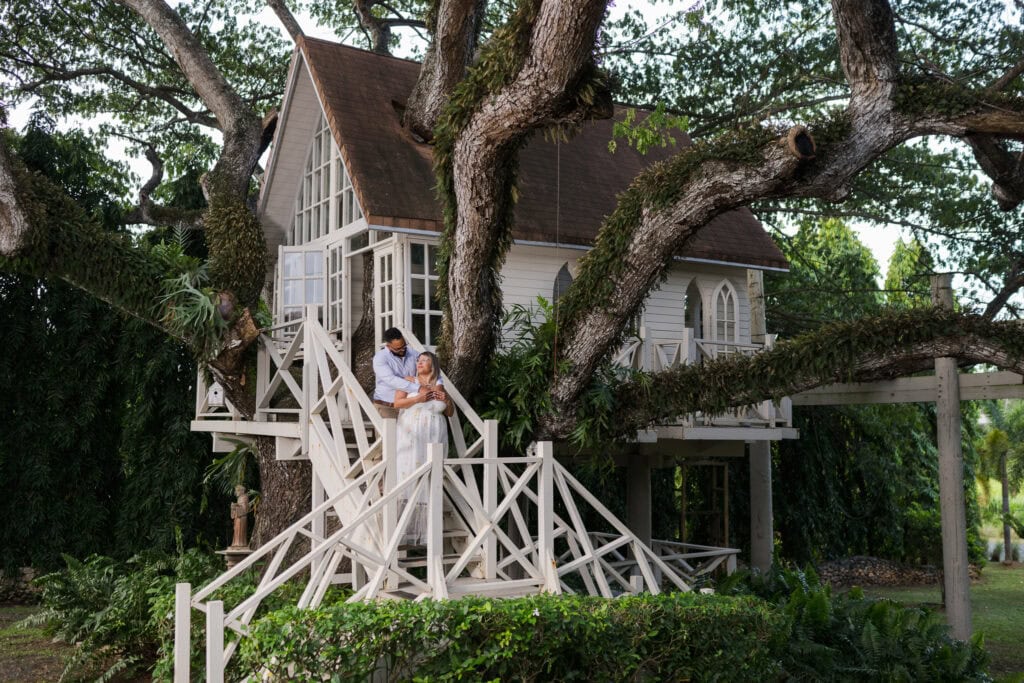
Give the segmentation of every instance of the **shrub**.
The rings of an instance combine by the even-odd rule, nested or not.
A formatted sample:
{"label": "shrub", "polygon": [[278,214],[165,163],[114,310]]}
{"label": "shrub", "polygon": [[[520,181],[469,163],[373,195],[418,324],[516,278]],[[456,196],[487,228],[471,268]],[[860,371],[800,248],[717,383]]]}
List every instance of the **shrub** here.
{"label": "shrub", "polygon": [[[139,554],[124,562],[96,555],[81,561],[65,556],[66,569],[43,576],[36,580],[41,589],[42,612],[27,619],[27,623],[43,625],[57,639],[77,646],[65,667],[61,680],[95,675],[105,681],[118,674],[127,675],[153,668],[154,680],[171,680],[173,671],[174,587],[177,582],[188,582],[194,587],[202,586],[223,572],[223,560],[212,553],[194,549],[176,555],[154,552]],[[254,592],[257,577],[250,573],[241,576],[213,595],[211,599],[223,600],[228,610]],[[202,676],[204,661],[205,621],[192,615],[192,670]],[[280,608],[289,601],[295,603],[302,589],[300,585],[286,584],[264,601],[258,614]],[[345,595],[336,589],[327,595],[329,600],[336,600]]]}
{"label": "shrub", "polygon": [[787,678],[812,681],[854,680],[917,681],[990,681],[985,669],[988,657],[978,636],[965,643],[952,639],[939,615],[923,608],[904,607],[890,600],[867,599],[858,588],[834,597],[829,587],[822,585],[813,570],[801,571],[784,568],[774,568],[766,574],[736,573],[720,586],[721,591],[743,595],[756,595],[776,605],[789,620],[790,638],[781,660]]}
{"label": "shrub", "polygon": [[539,596],[499,600],[471,597],[450,601],[398,602],[342,605],[314,610],[285,609],[262,618],[241,646],[240,663],[249,680],[364,681],[375,674],[391,680],[555,680],[564,681],[697,680],[762,681],[778,673],[777,653],[786,639],[785,617],[758,599],[675,594],[607,599],[583,596]]}

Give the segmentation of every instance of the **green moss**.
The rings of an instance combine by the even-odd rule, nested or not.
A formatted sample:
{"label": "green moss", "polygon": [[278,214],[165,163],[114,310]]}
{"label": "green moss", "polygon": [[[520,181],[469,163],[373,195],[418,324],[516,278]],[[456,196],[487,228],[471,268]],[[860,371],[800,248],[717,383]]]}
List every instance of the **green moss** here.
{"label": "green moss", "polygon": [[791,394],[811,378],[825,383],[853,381],[858,367],[864,360],[898,354],[918,345],[945,338],[974,336],[988,340],[1010,354],[1012,363],[1024,357],[1024,336],[1018,323],[988,321],[979,316],[928,308],[892,311],[878,316],[828,325],[821,329],[779,344],[772,350],[749,357],[731,357],[694,366],[687,365],[649,376],[648,381],[623,384],[615,400],[633,416],[631,421],[622,410],[624,429],[634,429],[657,420],[700,411],[711,414],[721,413],[729,407],[757,402],[769,397],[776,399]]}
{"label": "green moss", "polygon": [[218,290],[226,290],[234,293],[241,307],[256,307],[266,274],[266,246],[261,226],[255,216],[241,201],[220,199],[215,196],[204,218],[205,236],[210,255],[209,270],[213,287]]}
{"label": "green moss", "polygon": [[1024,104],[1024,100],[1019,96],[1003,93],[996,93],[966,87],[960,83],[943,81],[928,77],[911,77],[903,79],[897,87],[895,95],[895,106],[897,111],[910,115],[923,115],[932,113],[950,116],[957,116],[973,112],[988,106],[1020,110]]}
{"label": "green moss", "polygon": [[154,305],[160,294],[159,285],[164,273],[158,264],[134,247],[129,236],[104,230],[56,186],[40,174],[31,173],[16,163],[15,168],[21,203],[32,227],[26,243],[13,257],[0,258],[0,267],[44,277],[55,276],[83,289],[122,310],[146,320],[152,320]]}

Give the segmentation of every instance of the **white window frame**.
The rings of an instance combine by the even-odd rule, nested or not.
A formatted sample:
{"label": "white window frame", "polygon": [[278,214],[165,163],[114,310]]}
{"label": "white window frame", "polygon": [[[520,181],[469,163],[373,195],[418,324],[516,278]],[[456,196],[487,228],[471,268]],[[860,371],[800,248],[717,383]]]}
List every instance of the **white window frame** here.
{"label": "white window frame", "polygon": [[335,233],[363,219],[363,213],[355,194],[354,187],[325,115],[321,112],[315,131],[307,148],[303,173],[298,183],[292,221],[287,240],[289,245],[298,246],[315,242]]}
{"label": "white window frame", "polygon": [[[435,261],[439,246],[436,241],[409,239],[407,243],[405,264],[406,280],[408,284],[406,297],[407,323],[410,330],[428,350],[434,350],[439,340],[443,319],[443,312],[438,301],[436,309],[431,307],[430,291],[437,291],[439,276],[436,266],[431,273],[431,253],[435,254]],[[413,269],[413,251],[421,247],[423,251],[423,273],[415,273]],[[413,297],[417,282],[423,282],[423,307],[414,306]],[[433,328],[431,320],[436,320],[436,334],[430,333]],[[422,328],[418,329],[417,318],[422,319]]]}
{"label": "white window frame", "polygon": [[376,340],[382,340],[384,331],[398,324],[398,315],[397,306],[399,299],[398,294],[400,269],[398,265],[396,244],[393,240],[388,244],[383,245],[374,249],[374,298],[375,332]]}
{"label": "white window frame", "polygon": [[[711,326],[712,339],[716,341],[735,343],[739,343],[739,311],[738,298],[734,285],[726,278],[716,288],[712,297]],[[720,298],[723,304],[722,308],[725,318],[720,318],[719,311]],[[724,324],[723,335],[719,331],[719,323]],[[732,317],[728,318],[730,303],[732,308]],[[729,333],[730,325],[732,332],[731,337]]]}
{"label": "white window frame", "polygon": [[[290,322],[285,316],[288,312],[292,314],[290,320],[301,320],[305,314],[305,306],[311,304],[317,305],[319,318],[323,322],[325,311],[325,299],[327,291],[327,264],[324,257],[324,251],[320,245],[308,245],[286,246],[279,246],[277,274],[277,291],[275,317],[279,323]],[[304,254],[301,260],[302,274],[297,276],[286,272],[286,266],[290,256],[295,254]],[[301,303],[287,302],[288,282],[301,282]],[[284,335],[289,336],[294,335],[297,329],[285,328]],[[309,266],[319,263],[319,274]],[[317,280],[319,284],[319,302],[316,298]],[[310,288],[312,284],[314,297],[310,297]]]}

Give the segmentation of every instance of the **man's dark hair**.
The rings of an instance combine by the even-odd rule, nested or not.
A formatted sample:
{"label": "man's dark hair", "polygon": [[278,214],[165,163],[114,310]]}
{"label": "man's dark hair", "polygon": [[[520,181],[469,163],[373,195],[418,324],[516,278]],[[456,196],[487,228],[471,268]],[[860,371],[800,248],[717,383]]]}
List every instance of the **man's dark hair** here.
{"label": "man's dark hair", "polygon": [[403,338],[401,331],[397,328],[393,327],[384,331],[383,336],[384,342],[389,343],[393,341],[398,340]]}

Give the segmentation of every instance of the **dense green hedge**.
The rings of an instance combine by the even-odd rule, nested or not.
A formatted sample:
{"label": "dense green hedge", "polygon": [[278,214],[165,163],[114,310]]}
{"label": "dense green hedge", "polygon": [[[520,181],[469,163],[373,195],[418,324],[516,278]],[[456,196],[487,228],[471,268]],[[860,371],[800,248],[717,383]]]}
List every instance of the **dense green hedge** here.
{"label": "dense green hedge", "polygon": [[267,616],[254,627],[252,637],[242,641],[239,664],[252,680],[364,681],[377,669],[385,670],[389,680],[612,681],[633,680],[760,681],[773,678],[781,668],[776,656],[785,642],[787,630],[785,615],[755,598],[672,594],[608,599],[576,596],[541,596],[504,600],[465,598],[461,600],[340,605],[314,610],[285,609]]}

